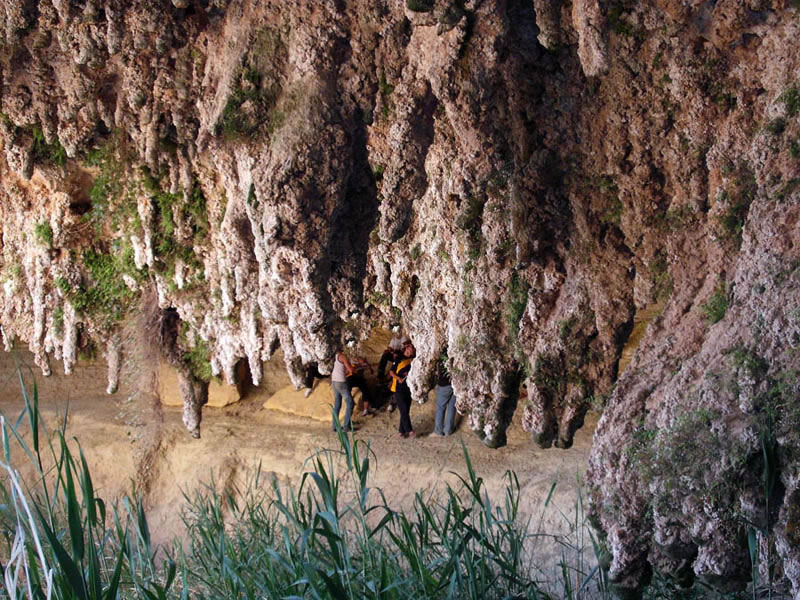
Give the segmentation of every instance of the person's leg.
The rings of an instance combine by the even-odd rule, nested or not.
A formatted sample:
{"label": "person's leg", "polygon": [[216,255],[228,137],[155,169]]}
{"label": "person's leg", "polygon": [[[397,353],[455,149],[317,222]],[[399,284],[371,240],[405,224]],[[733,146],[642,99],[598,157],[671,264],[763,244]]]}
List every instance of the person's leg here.
{"label": "person's leg", "polygon": [[443,424],[444,416],[447,404],[447,398],[445,394],[446,387],[442,386],[437,386],[436,391],[436,408],[434,434],[444,435]]}
{"label": "person's leg", "polygon": [[406,424],[409,436],[414,437],[415,433],[410,417],[410,409],[412,405],[412,399],[410,391],[409,391],[404,395],[404,399],[406,403]]}
{"label": "person's leg", "polygon": [[400,415],[398,427],[398,431],[401,435],[405,435],[407,433],[404,428],[405,424],[402,407],[403,402],[399,392],[393,393],[391,398],[392,406],[397,407]]}
{"label": "person's leg", "polygon": [[334,414],[333,418],[332,429],[335,430],[335,423],[338,418],[341,409],[342,395],[342,385],[346,390],[347,384],[343,382],[332,382],[332,386],[334,397]]}
{"label": "person's leg", "polygon": [[305,371],[304,386],[309,389],[313,387],[314,379],[317,373],[317,365],[314,363],[310,363],[307,367]]}
{"label": "person's leg", "polygon": [[446,408],[445,426],[444,431],[445,435],[450,435],[455,431],[456,399],[452,386],[447,386],[447,399],[445,404]]}
{"label": "person's leg", "polygon": [[379,379],[381,379],[385,376],[385,372],[388,361],[392,358],[392,352],[385,350],[381,356],[379,363],[378,368],[377,374]]}
{"label": "person's leg", "polygon": [[362,394],[363,409],[362,416],[367,416],[370,412],[372,404],[372,396],[363,373],[360,372],[352,377],[352,381],[351,388],[356,387],[360,389]]}
{"label": "person's leg", "polygon": [[345,415],[343,423],[343,428],[348,431],[351,427],[351,419],[354,406],[354,402],[350,390],[349,386],[345,383],[343,385],[342,394],[345,400]]}
{"label": "person's leg", "polygon": [[398,394],[397,403],[400,416],[399,432],[402,434],[408,434],[412,432],[413,428],[411,424],[410,415],[411,398],[410,395],[402,394]]}

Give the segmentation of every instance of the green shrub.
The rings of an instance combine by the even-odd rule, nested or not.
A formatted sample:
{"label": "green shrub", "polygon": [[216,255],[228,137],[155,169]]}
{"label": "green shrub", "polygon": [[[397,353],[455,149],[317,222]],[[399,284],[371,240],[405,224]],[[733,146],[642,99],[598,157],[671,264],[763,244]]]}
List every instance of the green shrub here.
{"label": "green shrub", "polygon": [[784,104],[787,116],[792,117],[796,115],[800,112],[800,89],[796,85],[788,88],[778,97],[778,100]]}
{"label": "green shrub", "polygon": [[786,182],[776,194],[775,198],[781,201],[786,199],[794,190],[800,186],[800,178],[793,178]]}
{"label": "green shrub", "polygon": [[769,364],[765,359],[752,350],[744,347],[736,347],[731,354],[734,365],[738,368],[746,371],[748,375],[754,379],[759,380],[765,376],[768,370]]}
{"label": "green shrub", "polygon": [[650,271],[650,278],[656,300],[662,301],[668,299],[672,293],[674,284],[669,272],[669,265],[666,253],[662,251],[658,251],[648,266]]}
{"label": "green shrub", "polygon": [[613,225],[618,227],[621,223],[621,217],[623,210],[623,204],[618,198],[613,200],[606,210],[601,216],[601,221],[607,224]]}
{"label": "green shrub", "polygon": [[386,294],[382,292],[378,291],[372,291],[367,296],[367,302],[375,306],[381,307],[379,306],[388,307],[390,304],[390,297]]}
{"label": "green shrub", "polygon": [[612,176],[604,175],[597,177],[591,178],[584,184],[588,184],[589,192],[599,196],[602,206],[599,216],[599,220],[603,223],[618,227],[621,222],[621,216],[624,208],[619,196],[619,189]]}
{"label": "green shrub", "polygon": [[33,139],[33,148],[32,152],[34,162],[41,163],[49,163],[58,166],[64,166],[67,156],[64,148],[56,137],[54,142],[49,145],[46,141],[43,132],[40,126],[37,125],[32,128],[31,132]]}
{"label": "green shrub", "polygon": [[563,370],[563,364],[559,357],[555,354],[549,354],[541,353],[536,356],[533,367],[533,380],[535,384],[540,391],[549,393],[556,396],[560,394],[564,383]]}
{"label": "green shrub", "polygon": [[569,338],[576,323],[577,319],[573,316],[570,317],[559,322],[559,338],[563,343]]}
{"label": "green shrub", "polygon": [[755,198],[758,188],[753,171],[748,164],[742,161],[737,164],[730,164],[726,169],[732,177],[731,185],[719,195],[718,202],[726,203],[725,209],[717,217],[717,221],[721,228],[721,236],[724,240],[732,242],[738,248],[741,244],[744,225],[750,206]]}
{"label": "green shrub", "polygon": [[625,13],[629,10],[625,2],[617,1],[611,3],[608,10],[608,23],[610,28],[614,33],[628,37],[634,36],[635,31],[633,25],[628,22],[624,17]]}
{"label": "green shrub", "polygon": [[188,324],[184,323],[182,325],[180,339],[183,350],[183,358],[187,363],[192,374],[198,379],[208,382],[213,378],[211,363],[211,353],[208,344],[198,335],[194,335],[193,340],[189,341],[189,333]]}
{"label": "green shrub", "polygon": [[718,199],[727,203],[726,209],[717,216],[717,221],[722,229],[721,236],[724,240],[732,241],[737,248],[741,245],[744,223],[752,201],[750,198],[743,196],[730,197],[726,191]]}
{"label": "green shrub", "polygon": [[483,195],[471,195],[467,197],[465,205],[461,209],[455,220],[455,226],[467,234],[469,242],[468,255],[471,261],[476,261],[480,256],[482,252],[484,243],[482,237],[482,233],[483,213],[487,198]]}
{"label": "green shrub", "polygon": [[724,318],[728,307],[728,292],[726,282],[720,281],[708,302],[702,305],[701,308],[709,324],[715,324]]}
{"label": "green shrub", "polygon": [[53,231],[49,221],[43,221],[35,225],[34,232],[35,237],[39,243],[45,246],[51,246],[53,241]]}
{"label": "green shrub", "polygon": [[785,117],[778,117],[769,122],[765,127],[765,130],[772,135],[775,136],[781,135],[785,131],[787,124]]}
{"label": "green shrub", "polygon": [[422,254],[422,250],[420,245],[416,244],[411,250],[410,252],[411,258],[415,261],[419,259]]}
{"label": "green shrub", "polygon": [[114,132],[109,140],[101,146],[88,152],[85,161],[86,165],[98,170],[96,175],[88,192],[91,208],[84,216],[84,219],[92,223],[98,236],[106,235],[108,227],[115,231],[126,228],[130,223],[139,224],[137,205],[125,167],[126,151],[122,133]]}
{"label": "green shrub", "polygon": [[271,79],[265,79],[260,71],[247,65],[246,60],[234,78],[234,85],[217,125],[217,132],[227,139],[236,139],[253,134],[263,125],[269,125],[276,117],[274,109],[281,92],[278,82]]}
{"label": "green shrub", "polygon": [[[394,90],[394,86],[388,83],[386,76],[385,71],[381,70],[379,81],[379,87],[382,99],[382,115],[384,120],[388,119],[389,114],[393,106],[391,98]],[[383,168],[381,166],[380,174],[382,178]]]}
{"label": "green shrub", "polygon": [[527,306],[528,298],[529,284],[515,271],[512,276],[505,303],[505,316],[509,347],[517,350],[517,354],[520,354],[518,338],[520,329],[520,322]]}
{"label": "green shrub", "polygon": [[[664,514],[674,511],[680,511],[680,503],[686,496],[700,496],[716,510],[726,512],[728,517],[732,517],[732,499],[736,494],[748,461],[748,452],[745,446],[726,430],[720,414],[711,410],[701,408],[690,412],[679,414],[670,426],[657,432],[650,430],[642,430],[640,439],[634,443],[634,454],[638,470],[646,484],[658,479],[661,496],[654,498]],[[709,476],[711,472],[720,474],[712,480]]]}
{"label": "green shrub", "polygon": [[139,293],[127,286],[122,277],[125,273],[140,282],[145,275],[136,268],[133,259],[133,248],[128,244],[121,244],[118,239],[107,252],[89,249],[82,253],[82,263],[87,273],[86,280],[78,286],[74,286],[64,277],[56,277],[55,284],[79,313],[95,317],[99,325],[110,328],[120,322],[132,308]]}
{"label": "green shrub", "polygon": [[64,312],[63,307],[59,306],[53,312],[52,318],[54,331],[56,335],[60,335],[63,331]]}

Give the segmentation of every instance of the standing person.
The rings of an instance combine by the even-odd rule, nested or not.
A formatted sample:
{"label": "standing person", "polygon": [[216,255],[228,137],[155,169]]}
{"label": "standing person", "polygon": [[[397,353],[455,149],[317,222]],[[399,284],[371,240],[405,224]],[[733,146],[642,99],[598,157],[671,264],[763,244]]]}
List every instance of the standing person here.
{"label": "standing person", "polygon": [[447,367],[447,354],[443,352],[439,359],[437,367],[437,380],[436,395],[437,403],[433,436],[440,436],[451,435],[455,429],[454,425],[456,409],[455,408],[456,398],[454,394],[449,371]]}
{"label": "standing person", "polygon": [[351,418],[354,404],[347,380],[348,376],[353,374],[353,368],[348,358],[341,348],[337,352],[331,376],[332,386],[334,397],[334,419],[332,425],[332,430],[336,431],[336,421],[338,419],[341,408],[342,398],[344,398],[346,403],[345,416],[342,426],[345,431],[351,428]]}
{"label": "standing person", "polygon": [[362,393],[363,403],[363,411],[361,416],[367,416],[374,413],[371,408],[372,402],[372,397],[363,372],[367,369],[371,374],[373,369],[365,357],[356,357],[351,363],[353,374],[348,377],[347,381],[352,393],[352,388],[356,387],[360,389]]}
{"label": "standing person", "polygon": [[400,324],[394,324],[391,328],[393,334],[386,349],[383,352],[378,365],[378,379],[383,380],[386,367],[391,361],[392,364],[402,357],[402,350],[405,343],[410,342],[409,338],[403,333]]}
{"label": "standing person", "polygon": [[400,437],[415,437],[415,432],[411,423],[410,416],[410,409],[412,400],[410,389],[407,383],[407,377],[411,367],[411,363],[415,355],[415,349],[413,345],[409,343],[403,347],[403,355],[401,360],[398,360],[389,373],[392,380],[391,390],[394,392],[394,398],[400,413],[399,434]]}

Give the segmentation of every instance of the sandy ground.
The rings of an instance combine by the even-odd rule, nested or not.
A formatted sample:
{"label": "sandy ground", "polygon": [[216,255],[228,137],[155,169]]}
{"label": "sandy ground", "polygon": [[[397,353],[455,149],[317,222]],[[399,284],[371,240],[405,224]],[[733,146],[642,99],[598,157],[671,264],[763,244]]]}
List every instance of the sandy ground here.
{"label": "sandy ground", "polygon": [[[133,484],[144,494],[154,540],[163,544],[182,533],[180,517],[184,491],[190,491],[213,478],[223,486],[246,479],[257,465],[287,484],[298,481],[306,460],[317,449],[338,445],[329,423],[264,408],[264,400],[289,381],[279,362],[271,361],[261,388],[250,389],[242,401],[223,408],[204,408],[201,440],[192,439],[181,423],[180,408],[161,405],[155,396],[142,396],[129,381],[113,397],[105,394],[106,372],[104,362],[80,363],[73,374],[66,377],[59,365],[53,364],[54,375],[45,379],[32,365],[32,356],[25,349],[0,354],[0,408],[7,418],[18,415],[23,405],[16,370],[19,364],[29,381],[35,374],[42,411],[47,422],[54,426],[69,404],[67,434],[78,439],[88,459],[98,494],[108,501],[130,491]],[[518,475],[522,493],[521,511],[538,523],[544,502],[554,482],[558,484],[541,528],[551,534],[569,529],[562,513],[571,516],[578,496],[578,480],[584,472],[597,416],[590,413],[571,450],[537,449],[515,419],[508,433],[508,446],[494,450],[485,447],[461,422],[458,432],[446,438],[432,437],[436,401],[412,405],[412,419],[418,436],[415,440],[396,437],[398,415],[380,411],[377,415],[358,419],[357,437],[368,441],[374,454],[371,486],[382,488],[392,508],[409,508],[417,491],[436,495],[445,482],[458,483],[453,472],[466,475],[462,441],[468,450],[477,474],[484,478],[489,495],[501,502],[506,470],[513,470]],[[24,459],[18,453],[14,461],[24,474]]]}

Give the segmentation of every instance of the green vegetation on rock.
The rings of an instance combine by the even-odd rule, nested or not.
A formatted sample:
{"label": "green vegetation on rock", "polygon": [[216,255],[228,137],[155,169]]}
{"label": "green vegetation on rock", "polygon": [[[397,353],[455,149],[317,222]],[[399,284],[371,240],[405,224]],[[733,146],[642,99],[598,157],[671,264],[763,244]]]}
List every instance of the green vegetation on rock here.
{"label": "green vegetation on rock", "polygon": [[714,324],[722,320],[726,313],[728,306],[728,290],[725,281],[720,281],[711,297],[706,303],[701,306],[702,311],[709,324]]}
{"label": "green vegetation on rock", "polygon": [[58,166],[63,166],[66,162],[66,151],[57,138],[51,143],[47,143],[43,132],[40,126],[36,125],[31,130],[33,141],[33,160],[38,163],[49,163]]}
{"label": "green vegetation on rock", "polygon": [[34,234],[38,242],[43,245],[48,247],[52,245],[53,239],[53,231],[49,221],[43,221],[36,224],[34,228]]}
{"label": "green vegetation on rock", "polygon": [[414,12],[429,12],[433,9],[434,5],[433,0],[407,0],[406,5],[408,9]]}
{"label": "green vegetation on rock", "polygon": [[723,172],[728,174],[731,179],[730,184],[720,194],[717,201],[723,203],[724,209],[718,214],[717,218],[723,240],[731,242],[738,248],[741,244],[744,225],[750,206],[755,199],[758,187],[752,168],[746,163],[741,161],[735,164],[731,162],[723,166]]}
{"label": "green vegetation on rock", "polygon": [[280,65],[285,59],[286,50],[279,32],[270,28],[263,28],[256,33],[254,42],[249,51],[243,58],[240,66],[233,78],[230,94],[216,126],[216,132],[228,140],[241,139],[254,133],[266,125],[270,133],[279,127],[287,115],[276,108],[283,89],[280,71]]}
{"label": "green vegetation on rock", "polygon": [[515,354],[520,361],[523,353],[519,346],[518,340],[520,328],[520,321],[527,306],[528,298],[529,285],[517,272],[513,272],[505,302],[505,309],[504,313],[509,347],[515,350]]}
{"label": "green vegetation on rock", "polygon": [[64,293],[79,313],[95,317],[107,328],[121,321],[132,307],[134,301],[138,296],[138,292],[127,285],[121,275],[126,274],[135,278],[139,273],[133,262],[133,252],[130,246],[119,247],[113,252],[97,251],[93,249],[85,250],[82,255],[82,263],[87,270],[88,279],[76,287],[63,278],[56,279],[56,284]]}
{"label": "green vegetation on rock", "polygon": [[783,91],[778,100],[784,104],[786,115],[792,118],[800,112],[800,87],[797,85],[793,85]]}
{"label": "green vegetation on rock", "polygon": [[190,337],[190,333],[188,324],[184,322],[181,327],[180,338],[181,345],[183,349],[183,358],[187,363],[192,374],[198,379],[207,382],[213,378],[211,363],[211,353],[207,343],[203,339],[196,335]]}

